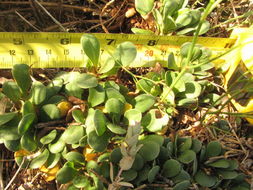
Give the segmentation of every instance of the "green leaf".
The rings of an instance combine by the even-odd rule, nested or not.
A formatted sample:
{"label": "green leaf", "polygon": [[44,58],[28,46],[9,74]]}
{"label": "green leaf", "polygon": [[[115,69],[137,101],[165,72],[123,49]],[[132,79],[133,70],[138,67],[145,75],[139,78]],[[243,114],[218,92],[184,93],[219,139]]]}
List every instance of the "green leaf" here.
{"label": "green leaf", "polygon": [[5,124],[10,121],[16,116],[17,116],[17,112],[11,112],[9,113],[4,113],[0,115],[0,125],[1,127],[4,123]]}
{"label": "green leaf", "polygon": [[60,119],[61,115],[60,117],[60,111],[58,107],[56,105],[52,104],[47,104],[43,106],[42,107],[40,111],[40,119],[45,122],[48,121]]}
{"label": "green leaf", "polygon": [[194,81],[190,82],[186,82],[185,85],[185,92],[179,94],[178,96],[184,97],[186,98],[193,99],[199,97],[202,91],[201,85]]}
{"label": "green leaf", "polygon": [[77,171],[72,165],[72,167],[68,165],[65,164],[61,169],[57,172],[56,179],[59,183],[64,184],[69,182],[73,180],[77,173]]}
{"label": "green leaf", "polygon": [[201,141],[200,141],[197,139],[192,139],[192,145],[191,149],[196,153],[198,153],[201,149],[202,145]]}
{"label": "green leaf", "polygon": [[173,32],[177,27],[177,26],[174,20],[171,16],[167,15],[169,16],[167,16],[163,19],[164,21],[163,20],[164,24],[163,33],[166,34]]}
{"label": "green leaf", "polygon": [[25,134],[25,133],[32,125],[34,121],[36,116],[35,115],[34,113],[29,113],[25,115],[24,115],[20,121],[18,127],[18,133],[22,135]]}
{"label": "green leaf", "polygon": [[183,138],[179,138],[178,141],[179,141],[178,144],[179,144],[178,146],[178,150],[179,152],[183,152],[190,149],[192,145],[192,138],[190,137],[187,137]]}
{"label": "green leaf", "polygon": [[84,52],[88,57],[95,67],[98,66],[99,57],[100,53],[100,43],[98,39],[93,35],[89,34],[84,34],[81,38],[81,42],[82,48]]}
{"label": "green leaf", "polygon": [[106,130],[106,120],[104,115],[102,111],[98,110],[95,110],[94,115],[94,119],[93,117],[94,122],[95,130],[98,136],[99,136],[103,135]]}
{"label": "green leaf", "polygon": [[83,136],[79,141],[79,146],[81,147],[85,147],[87,144],[87,135]]}
{"label": "green leaf", "polygon": [[153,183],[157,174],[159,173],[160,167],[161,166],[155,165],[157,166],[153,166],[153,168],[149,171],[148,176],[148,181],[149,183]]}
{"label": "green leaf", "polygon": [[126,129],[125,129],[118,125],[111,123],[107,123],[107,125],[106,125],[109,130],[114,133],[117,134],[121,135],[126,134]]}
{"label": "green leaf", "polygon": [[110,98],[110,99],[106,101],[105,107],[106,111],[110,114],[113,120],[115,120],[115,122],[119,122],[120,118],[120,117],[123,113],[124,109],[124,103],[121,101],[115,98]]}
{"label": "green leaf", "polygon": [[129,109],[131,110],[127,110],[124,114],[124,120],[127,125],[128,125],[135,121],[136,122],[140,122],[142,118],[142,115],[140,111],[136,109]]}
{"label": "green leaf", "polygon": [[147,30],[139,28],[131,28],[131,31],[135,34],[141,34],[152,35],[155,33],[153,31],[149,30]]}
{"label": "green leaf", "polygon": [[[165,81],[168,86],[171,86],[173,82],[177,77],[178,76],[178,72],[168,71],[165,74]],[[183,92],[186,90],[185,85],[185,83],[183,79],[181,79],[183,78],[179,79],[177,83],[175,85],[173,89],[174,93]]]}
{"label": "green leaf", "polygon": [[114,81],[109,81],[111,80],[107,81],[103,83],[103,87],[106,89],[110,88],[114,88],[115,90],[120,91],[120,86]]}
{"label": "green leaf", "polygon": [[72,116],[76,122],[78,122],[84,124],[85,122],[85,118],[84,114],[81,110],[77,109],[76,109],[72,111]]}
{"label": "green leaf", "polygon": [[126,102],[125,97],[119,92],[120,91],[114,88],[109,88],[111,87],[107,88],[106,89],[106,93],[107,99],[114,98],[119,100],[124,103]]}
{"label": "green leaf", "polygon": [[12,75],[20,89],[22,93],[22,94],[26,94],[29,90],[31,87],[32,81],[30,75],[30,67],[28,65],[24,64],[15,64],[13,67],[12,71]]}
{"label": "green leaf", "polygon": [[194,151],[190,150],[186,150],[180,154],[178,158],[179,161],[185,164],[188,164],[192,162],[196,157],[196,153]]}
{"label": "green leaf", "polygon": [[65,146],[66,146],[64,141],[59,137],[56,139],[50,144],[49,145],[48,147],[50,152],[54,154],[58,153],[64,150]]}
{"label": "green leaf", "polygon": [[175,183],[180,183],[182,181],[187,180],[191,180],[191,175],[190,177],[189,173],[182,169],[179,174],[172,178],[172,181]]}
{"label": "green leaf", "polygon": [[66,94],[69,96],[74,96],[80,99],[82,98],[82,95],[84,91],[85,90],[78,86],[77,85],[75,82],[71,82],[65,85],[65,89],[64,89]]}
{"label": "green leaf", "polygon": [[181,30],[176,33],[178,35],[184,35],[191,32],[195,31],[197,29],[194,27],[187,28],[189,27],[185,28]]}
{"label": "green leaf", "polygon": [[112,57],[108,57],[104,64],[102,64],[98,72],[100,74],[107,73],[111,71],[115,68],[115,63],[116,65],[115,59]]}
{"label": "green leaf", "polygon": [[163,145],[164,141],[164,137],[159,135],[154,134],[152,135],[145,135],[144,138],[139,140],[140,143],[150,141],[151,141],[158,143],[161,147]]}
{"label": "green leaf", "polygon": [[222,170],[218,170],[217,173],[222,176],[222,178],[227,180],[231,179],[235,179],[238,175],[239,174],[235,171],[230,171]]}
{"label": "green leaf", "polygon": [[144,0],[146,1],[140,0],[135,0],[135,7],[138,13],[139,13],[144,16],[145,15],[146,15],[151,12],[154,6],[154,0]]}
{"label": "green leaf", "polygon": [[221,154],[222,148],[220,143],[216,141],[214,141],[210,142],[207,146],[206,151],[206,157],[208,158],[218,156]]}
{"label": "green leaf", "polygon": [[40,104],[46,99],[47,95],[47,90],[46,86],[44,86],[41,82],[37,81],[33,82],[31,93],[32,93],[31,102],[35,104],[35,105],[39,105]]}
{"label": "green leaf", "polygon": [[31,152],[36,150],[37,146],[37,144],[35,140],[33,135],[29,133],[25,133],[21,138],[20,144],[21,142],[21,147],[26,150]]}
{"label": "green leaf", "polygon": [[195,99],[191,98],[183,98],[185,99],[181,99],[177,102],[177,106],[180,107],[182,107],[190,109],[196,109],[196,108],[198,104],[198,99],[194,98]]}
{"label": "green leaf", "polygon": [[[69,184],[71,185],[68,185],[66,190],[79,190],[79,188],[78,188],[73,184]],[[89,188],[88,190],[90,190]],[[73,181],[72,180],[72,182],[73,182]],[[88,185],[88,187],[89,187],[89,186]],[[95,190],[95,189],[94,188],[94,190]]]}
{"label": "green leaf", "polygon": [[179,174],[182,169],[181,165],[178,161],[173,159],[170,159],[168,160],[164,163],[162,172],[163,176],[167,177],[169,178],[174,177]]}
{"label": "green leaf", "polygon": [[143,117],[142,122],[142,124],[148,131],[153,132],[158,132],[162,130],[164,126],[166,126],[168,123],[170,118],[169,117],[167,113],[164,113],[157,109],[152,109]]}
{"label": "green leaf", "polygon": [[160,147],[160,152],[158,158],[159,160],[164,161],[165,161],[169,158],[170,154],[167,148],[163,146]]}
{"label": "green leaf", "polygon": [[79,142],[79,138],[80,140],[84,135],[85,134],[84,131],[84,127],[82,126],[69,126],[64,132],[61,137],[62,140],[67,144],[74,144]]}
{"label": "green leaf", "polygon": [[72,181],[75,187],[79,188],[83,188],[88,186],[90,183],[89,179],[85,176],[83,175],[77,175]]}
{"label": "green leaf", "polygon": [[163,99],[164,97],[164,99],[168,104],[173,105],[175,104],[175,95],[173,91],[172,92],[171,88],[167,87],[165,87],[164,86],[163,91],[160,97],[161,98]]}
{"label": "green leaf", "polygon": [[178,70],[178,67],[176,63],[174,53],[172,52],[170,52],[168,56],[168,66],[167,64],[168,69],[177,70]]}
{"label": "green leaf", "polygon": [[84,73],[80,74],[75,80],[74,83],[79,87],[85,89],[96,87],[98,83],[98,81],[96,77],[92,75]]}
{"label": "green leaf", "polygon": [[18,123],[15,125],[1,126],[0,129],[0,139],[9,140],[16,140],[20,138],[21,136],[18,132]]}
{"label": "green leaf", "polygon": [[207,165],[212,167],[219,168],[228,168],[230,165],[229,161],[225,159],[220,159],[211,163],[208,163]]}
{"label": "green leaf", "polygon": [[52,130],[51,132],[44,136],[40,139],[40,142],[45,145],[45,144],[49,144],[50,143],[55,139],[57,135],[57,131],[56,130]]}
{"label": "green leaf", "polygon": [[123,171],[121,176],[123,179],[123,181],[128,182],[134,180],[137,176],[137,172],[135,170],[129,169],[131,170]]}
{"label": "green leaf", "polygon": [[88,103],[92,106],[90,107],[94,107],[104,102],[105,100],[105,91],[103,87],[99,84],[97,86],[93,88],[89,88],[89,90]]}
{"label": "green leaf", "polygon": [[59,161],[61,157],[61,154],[59,153],[55,153],[57,154],[50,153],[48,159],[46,163],[46,167],[49,168],[53,168],[55,165],[56,167],[56,165]]}
{"label": "green leaf", "polygon": [[55,104],[56,105],[63,101],[66,101],[66,98],[64,96],[60,95],[55,95],[53,96],[47,100],[46,99],[45,104]]}
{"label": "green leaf", "polygon": [[227,160],[229,163],[229,167],[225,169],[228,170],[234,170],[238,169],[238,161],[236,160]]}
{"label": "green leaf", "polygon": [[190,184],[191,184],[189,180],[186,180],[182,181],[176,184],[173,188],[173,190],[187,190],[189,188]]}
{"label": "green leaf", "polygon": [[47,160],[49,156],[49,152],[46,148],[43,152],[32,160],[29,166],[30,168],[35,169],[40,168]]}
{"label": "green leaf", "polygon": [[85,160],[83,155],[81,153],[72,151],[70,152],[68,152],[65,156],[65,158],[67,161],[74,162],[81,164],[84,164]]}
{"label": "green leaf", "polygon": [[200,100],[204,103],[206,103],[210,105],[217,106],[221,104],[221,99],[220,95],[214,93],[210,93],[208,94]]}
{"label": "green leaf", "polygon": [[186,11],[187,12],[183,12],[181,15],[179,11],[179,15],[176,19],[175,22],[177,26],[177,28],[181,28],[186,26],[190,24],[192,20],[192,14],[191,16],[190,12]]}
{"label": "green leaf", "polygon": [[[200,58],[202,55],[202,50],[200,45],[195,45],[193,49],[193,51],[191,57],[191,61],[193,61]],[[187,42],[183,44],[180,49],[181,56],[184,58],[186,58],[190,49],[192,45],[192,43],[191,42]]]}
{"label": "green leaf", "polygon": [[190,13],[192,16],[192,20],[190,24],[192,26],[193,25],[197,25],[199,23],[201,16],[201,11],[198,9],[194,9],[196,10],[191,10]]}
{"label": "green leaf", "polygon": [[150,170],[150,166],[148,165],[147,165],[141,170],[140,170],[136,179],[136,183],[139,184],[142,182],[147,180],[148,178],[148,174]]}
{"label": "green leaf", "polygon": [[145,161],[151,161],[158,157],[160,151],[160,147],[159,144],[151,141],[146,141],[140,149],[138,153],[140,154]]}
{"label": "green leaf", "polygon": [[6,81],[3,85],[2,89],[4,94],[11,100],[14,102],[15,102],[19,101],[21,97],[21,93],[18,86],[15,82],[10,81]]}
{"label": "green leaf", "polygon": [[89,134],[90,132],[95,130],[94,122],[94,118],[93,120],[95,111],[93,108],[90,108],[88,111],[88,115],[87,115],[85,123],[86,129],[86,134]]}
{"label": "green leaf", "polygon": [[110,161],[115,164],[118,164],[122,158],[122,156],[121,149],[118,147],[114,149],[113,150],[111,153],[110,157]]}
{"label": "green leaf", "polygon": [[57,94],[59,94],[57,93],[61,90],[64,83],[64,80],[61,78],[56,78],[54,79],[48,84],[46,88],[47,90],[47,98],[49,98]]}
{"label": "green leaf", "polygon": [[137,81],[136,85],[137,89],[138,89],[146,93],[150,93],[151,90],[155,84],[155,83],[145,79],[141,79]]}
{"label": "green leaf", "polygon": [[205,21],[202,25],[200,31],[199,30],[199,35],[202,35],[206,33],[210,28],[210,23],[207,21]]}
{"label": "green leaf", "polygon": [[195,181],[199,184],[204,187],[211,187],[215,185],[218,179],[216,177],[207,175],[204,171],[200,170],[199,170],[194,177]]}
{"label": "green leaf", "polygon": [[98,172],[100,168],[99,167],[97,162],[93,160],[91,160],[87,162],[86,167],[86,171],[93,170]]}
{"label": "green leaf", "polygon": [[135,102],[134,108],[137,110],[138,110],[143,113],[144,112],[146,112],[148,110],[155,104],[156,100],[154,96],[146,94],[140,94],[142,95],[138,95],[136,98],[135,96],[135,100],[134,98]]}
{"label": "green leaf", "polygon": [[140,154],[138,152],[135,156],[135,159],[131,168],[132,169],[138,171],[142,169],[144,165],[144,160]]}
{"label": "green leaf", "polygon": [[105,133],[101,136],[98,136],[96,132],[97,131],[90,131],[92,132],[88,133],[88,143],[92,149],[93,148],[95,151],[99,152],[103,152],[107,147],[108,143],[108,139],[109,137],[107,133]]}
{"label": "green leaf", "polygon": [[24,116],[31,113],[36,114],[35,108],[33,104],[29,101],[25,101],[22,106],[22,107],[21,111],[23,116]]}
{"label": "green leaf", "polygon": [[114,58],[125,67],[130,66],[131,63],[135,60],[137,53],[137,51],[135,45],[131,42],[124,42],[120,44],[119,44],[116,49],[113,55]]}
{"label": "green leaf", "polygon": [[163,17],[165,20],[167,16],[172,16],[178,8],[178,4],[179,5],[177,0],[169,0],[168,2],[168,0],[164,2],[163,13]]}
{"label": "green leaf", "polygon": [[16,140],[4,140],[4,144],[7,149],[14,152],[20,150],[21,148],[20,143],[20,139]]}

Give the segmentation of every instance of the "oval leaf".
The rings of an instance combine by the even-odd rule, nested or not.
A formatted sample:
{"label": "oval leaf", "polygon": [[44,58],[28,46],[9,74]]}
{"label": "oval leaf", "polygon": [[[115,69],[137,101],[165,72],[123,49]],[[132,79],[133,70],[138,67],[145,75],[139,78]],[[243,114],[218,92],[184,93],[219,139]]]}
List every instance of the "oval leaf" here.
{"label": "oval leaf", "polygon": [[46,148],[42,153],[33,159],[30,164],[29,167],[33,169],[40,168],[47,160],[49,156],[49,152]]}
{"label": "oval leaf", "polygon": [[36,80],[33,84],[32,89],[32,95],[31,99],[32,103],[35,103],[33,104],[38,105],[42,103],[46,98],[47,89],[41,82],[37,81]]}
{"label": "oval leaf", "polygon": [[30,75],[30,67],[28,65],[24,64],[15,64],[13,67],[12,71],[12,75],[19,87],[22,93],[22,94],[26,94],[30,88],[32,83],[32,81]]}
{"label": "oval leaf", "polygon": [[18,133],[22,135],[30,128],[33,123],[35,119],[35,114],[33,113],[29,113],[25,115],[24,115],[19,123],[18,128]]}
{"label": "oval leaf", "polygon": [[168,160],[164,163],[162,172],[164,176],[170,178],[175,176],[179,174],[182,169],[181,165],[177,160],[171,159],[169,160]]}
{"label": "oval leaf", "polygon": [[[137,52],[135,45],[131,42],[124,42],[120,44],[119,44],[116,49],[114,53],[114,58],[124,66],[126,67],[130,65],[134,60],[136,58]],[[145,2],[148,1],[150,0],[146,0]]]}
{"label": "oval leaf", "polygon": [[95,110],[94,115],[94,119],[93,117],[95,129],[98,136],[99,136],[103,135],[106,130],[106,122],[105,117],[102,111],[98,110]]}
{"label": "oval leaf", "polygon": [[104,88],[100,85],[98,84],[97,86],[93,88],[89,88],[89,91],[88,102],[91,106],[92,107],[96,106],[104,102],[105,100],[105,92]]}
{"label": "oval leaf", "polygon": [[88,57],[93,64],[95,66],[99,65],[98,64],[100,52],[100,45],[99,41],[94,35],[88,34],[84,34],[81,38],[81,42],[82,48],[84,52]]}
{"label": "oval leaf", "polygon": [[56,179],[59,183],[64,184],[69,182],[73,180],[77,173],[77,170],[74,168],[67,165],[64,166],[57,172]]}
{"label": "oval leaf", "polygon": [[17,102],[21,97],[21,93],[18,86],[15,82],[10,81],[6,81],[3,85],[2,89],[4,94],[11,100],[14,102]]}
{"label": "oval leaf", "polygon": [[151,161],[158,157],[160,151],[160,147],[159,144],[156,143],[151,141],[146,141],[140,149],[138,153],[142,156],[145,161]]}
{"label": "oval leaf", "polygon": [[52,130],[51,132],[40,139],[40,142],[45,145],[45,144],[49,144],[50,143],[56,138],[57,132],[56,130]]}
{"label": "oval leaf", "polygon": [[16,116],[17,116],[17,113],[15,112],[11,112],[9,113],[4,113],[0,115],[0,126],[10,121]]}
{"label": "oval leaf", "polygon": [[64,132],[61,137],[61,138],[65,143],[70,144],[74,144],[79,142],[79,138],[80,140],[84,135],[84,128],[81,126],[69,126]]}

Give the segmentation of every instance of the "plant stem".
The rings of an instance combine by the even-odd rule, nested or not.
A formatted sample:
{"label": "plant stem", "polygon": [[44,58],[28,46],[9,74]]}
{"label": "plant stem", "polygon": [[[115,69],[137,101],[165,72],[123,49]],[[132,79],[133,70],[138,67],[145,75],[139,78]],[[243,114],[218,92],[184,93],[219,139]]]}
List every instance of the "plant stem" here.
{"label": "plant stem", "polygon": [[198,38],[198,37],[202,24],[205,22],[206,18],[210,13],[222,0],[216,0],[218,1],[212,0],[210,0],[201,18],[199,23],[192,41],[192,43],[188,52],[187,56],[186,63],[182,69],[179,74],[176,78],[172,83],[170,87],[170,89],[166,94],[161,100],[161,102],[165,102],[164,101],[169,94],[172,89],[174,88],[177,83],[187,71],[189,68],[190,61],[193,55],[193,51]]}

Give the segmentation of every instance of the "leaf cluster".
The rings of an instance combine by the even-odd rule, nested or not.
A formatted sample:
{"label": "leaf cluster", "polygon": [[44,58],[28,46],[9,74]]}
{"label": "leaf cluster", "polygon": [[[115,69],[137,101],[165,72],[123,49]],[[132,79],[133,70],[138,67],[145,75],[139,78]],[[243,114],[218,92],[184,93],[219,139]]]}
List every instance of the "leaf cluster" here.
{"label": "leaf cluster", "polygon": [[[187,6],[188,4],[188,0],[160,0],[156,1],[152,0],[148,0],[144,1],[140,0],[135,0],[135,7],[137,11],[141,14],[141,16],[145,18],[151,15],[154,17],[155,22],[156,26],[156,34],[167,35],[176,32],[177,35],[182,35],[186,34],[193,33],[197,30],[198,25],[200,22],[202,14],[203,14],[204,8],[199,8],[193,9]],[[210,27],[210,23],[207,21],[203,22],[200,30],[199,35],[206,33]],[[139,34],[152,34],[153,32],[148,30],[136,28],[132,28],[132,32]]]}

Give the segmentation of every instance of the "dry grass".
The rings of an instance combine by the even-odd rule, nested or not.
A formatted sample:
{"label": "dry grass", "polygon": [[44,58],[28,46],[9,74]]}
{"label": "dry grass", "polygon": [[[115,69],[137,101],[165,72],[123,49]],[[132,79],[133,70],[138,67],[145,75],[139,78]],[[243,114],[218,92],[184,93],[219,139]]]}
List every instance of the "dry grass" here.
{"label": "dry grass", "polygon": [[[132,26],[136,25],[145,27],[147,24],[136,14],[129,18],[125,17],[126,11],[134,6],[134,0],[96,0],[92,1],[80,0],[46,0],[42,1],[26,0],[0,0],[0,32],[7,32],[94,32],[129,33]],[[195,126],[195,120],[191,121],[187,118],[181,129],[180,133],[188,135],[197,136],[204,141],[218,139],[229,152],[227,156],[235,158],[241,163],[240,168],[246,175],[253,176],[253,138],[245,138],[245,134],[253,133],[251,129],[246,126],[244,121],[239,125],[234,122],[235,118],[226,117],[230,125],[232,133],[228,134],[220,132],[215,134],[212,129]],[[205,36],[226,37],[230,35],[232,29],[236,27],[248,27],[252,25],[253,19],[249,12],[253,10],[253,0],[228,0],[223,3],[210,15],[209,19],[213,27]],[[17,174],[16,178],[9,189],[44,189],[58,189],[57,185],[53,182],[48,184],[39,176],[37,171],[23,170]],[[3,145],[0,145],[0,190],[11,180],[18,168],[13,159],[13,154],[5,149]],[[45,70],[36,70],[36,75],[39,80],[44,80],[39,77],[43,75],[51,76],[56,70]],[[0,70],[0,79],[11,77],[9,70]],[[202,0],[190,2],[195,6],[201,6],[208,1]]]}

